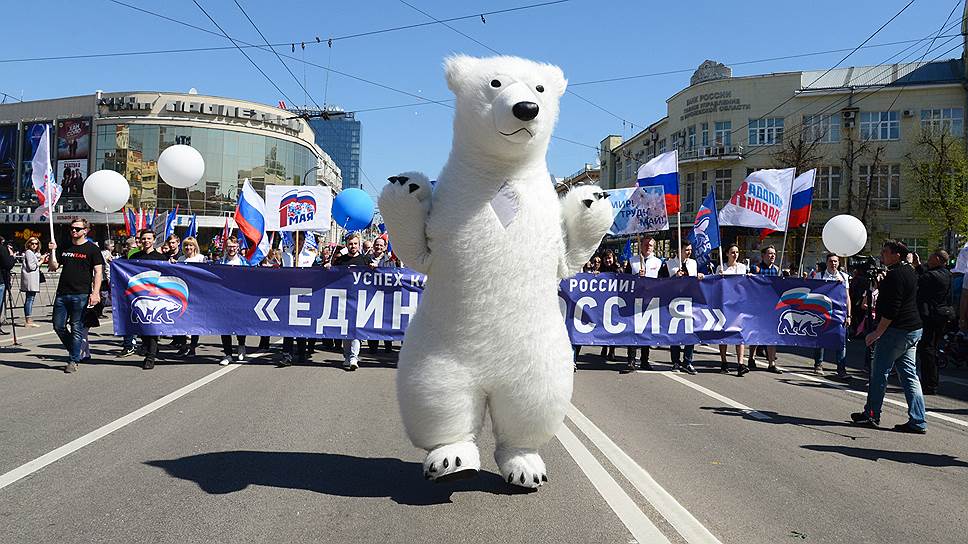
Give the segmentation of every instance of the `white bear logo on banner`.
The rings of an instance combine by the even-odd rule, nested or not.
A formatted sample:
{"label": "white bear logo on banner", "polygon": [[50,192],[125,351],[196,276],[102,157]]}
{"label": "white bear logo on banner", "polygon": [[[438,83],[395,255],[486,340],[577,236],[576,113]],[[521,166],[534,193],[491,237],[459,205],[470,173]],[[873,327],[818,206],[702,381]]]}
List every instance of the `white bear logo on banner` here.
{"label": "white bear logo on banner", "polygon": [[597,248],[612,222],[611,208],[600,187],[579,185],[559,200],[551,181],[545,157],[566,82],[560,68],[513,57],[475,58],[455,55],[445,61],[446,82],[457,98],[451,154],[434,187],[422,173],[407,172],[391,177],[378,202],[394,249],[406,265],[429,275],[421,303],[408,328],[400,355],[397,388],[403,423],[413,444],[428,451],[423,467],[425,477],[439,481],[472,476],[481,468],[477,443],[486,413],[490,413],[497,444],[494,456],[503,478],[515,485],[535,489],[547,481],[547,471],[537,449],[552,439],[562,423],[573,389],[573,354],[558,302],[558,281],[577,272]]}

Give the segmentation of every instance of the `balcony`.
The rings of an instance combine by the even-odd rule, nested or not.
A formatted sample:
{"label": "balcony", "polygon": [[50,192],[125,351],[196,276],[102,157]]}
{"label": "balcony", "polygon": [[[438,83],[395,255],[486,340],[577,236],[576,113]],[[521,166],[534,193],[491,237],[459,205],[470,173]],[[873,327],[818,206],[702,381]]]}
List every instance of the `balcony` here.
{"label": "balcony", "polygon": [[739,145],[713,145],[700,147],[691,150],[681,151],[679,157],[679,163],[685,163],[703,161],[739,161],[743,160],[743,147]]}

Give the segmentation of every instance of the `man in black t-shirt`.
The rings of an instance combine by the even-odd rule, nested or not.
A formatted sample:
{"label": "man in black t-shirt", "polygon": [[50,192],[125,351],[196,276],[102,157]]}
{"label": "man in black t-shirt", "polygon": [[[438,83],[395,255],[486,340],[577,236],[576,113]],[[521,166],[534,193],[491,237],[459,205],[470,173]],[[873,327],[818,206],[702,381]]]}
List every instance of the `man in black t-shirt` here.
{"label": "man in black t-shirt", "polygon": [[69,353],[69,361],[64,370],[67,374],[75,372],[80,359],[83,340],[86,336],[86,330],[83,325],[83,316],[85,308],[94,306],[100,302],[100,288],[103,270],[103,258],[101,252],[96,245],[87,239],[89,224],[86,219],[76,218],[70,224],[72,245],[60,250],[55,242],[50,242],[51,255],[49,266],[50,273],[63,268],[58,284],[53,310],[53,326],[60,339]]}
{"label": "man in black t-shirt", "polygon": [[[127,258],[130,260],[146,260],[169,261],[169,256],[154,248],[155,235],[152,229],[143,229],[138,233],[139,239],[140,250],[132,254]],[[145,358],[143,364],[143,370],[150,370],[154,368],[158,350],[158,336],[148,335],[142,335],[142,341],[145,353]]]}
{"label": "man in black t-shirt", "polygon": [[[372,256],[364,255],[361,251],[361,243],[360,236],[356,233],[351,233],[346,239],[346,246],[347,254],[338,256],[334,261],[333,266],[351,266],[368,267],[372,260]],[[360,339],[348,339],[343,341],[344,351],[344,362],[343,369],[350,371],[355,371],[358,367],[358,361],[360,349]]]}

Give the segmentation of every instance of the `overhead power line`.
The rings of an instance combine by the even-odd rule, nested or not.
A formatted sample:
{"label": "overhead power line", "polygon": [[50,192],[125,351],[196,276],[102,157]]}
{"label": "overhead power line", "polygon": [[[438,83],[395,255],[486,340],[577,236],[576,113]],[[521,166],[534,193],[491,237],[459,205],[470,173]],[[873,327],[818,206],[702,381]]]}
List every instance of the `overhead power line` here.
{"label": "overhead power line", "polygon": [[279,55],[256,24],[237,0],[233,0],[236,5],[254,28],[275,56],[304,92],[312,101],[317,108],[321,108],[319,105],[309,92],[304,85],[292,71]]}
{"label": "overhead power line", "polygon": [[289,101],[292,102],[292,101],[285,92],[280,89],[276,84],[241,47],[239,47],[235,40],[226,33],[222,28],[199,3],[197,0],[192,0],[193,2],[206,16],[222,33],[224,37],[230,40],[253,66],[260,72],[279,93]]}

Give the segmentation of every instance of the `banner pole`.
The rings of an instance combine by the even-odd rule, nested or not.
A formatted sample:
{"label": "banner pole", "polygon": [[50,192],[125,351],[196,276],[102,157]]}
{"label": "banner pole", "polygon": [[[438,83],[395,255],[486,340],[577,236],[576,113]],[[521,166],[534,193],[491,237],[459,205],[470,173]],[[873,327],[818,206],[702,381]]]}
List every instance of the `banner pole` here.
{"label": "banner pole", "polygon": [[784,235],[780,255],[778,268],[782,276],[785,247],[789,231],[790,230],[789,225],[790,214],[792,210],[792,199],[796,177],[796,172],[795,170],[793,179],[791,183],[788,201],[786,203],[787,210],[786,221],[784,225]]}
{"label": "banner pole", "polygon": [[804,239],[801,253],[800,258],[799,266],[799,270],[802,275],[803,271],[803,264],[807,242],[807,238],[810,222],[812,218],[812,205],[808,214],[807,221],[805,224]]}
{"label": "banner pole", "polygon": [[679,266],[682,267],[684,266],[682,252],[683,254],[683,241],[682,237],[681,214],[680,210],[677,214],[677,222],[678,238],[679,238],[678,242],[677,257],[679,261]]}

